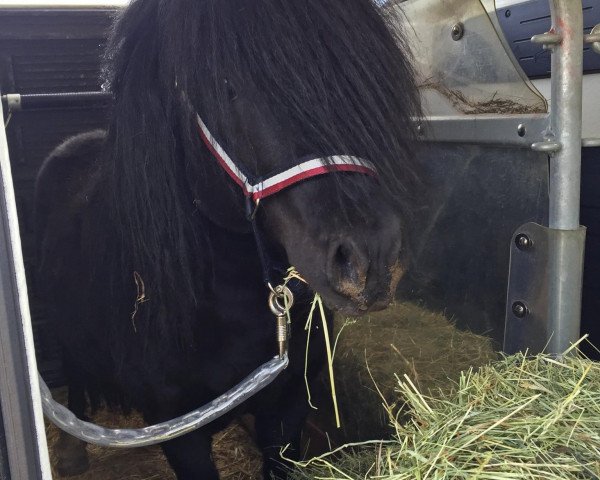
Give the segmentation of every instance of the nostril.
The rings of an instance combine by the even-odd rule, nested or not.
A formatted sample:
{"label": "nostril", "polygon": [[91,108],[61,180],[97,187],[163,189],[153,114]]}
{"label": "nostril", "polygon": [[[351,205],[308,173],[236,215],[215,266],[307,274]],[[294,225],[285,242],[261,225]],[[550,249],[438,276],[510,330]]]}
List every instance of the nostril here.
{"label": "nostril", "polygon": [[367,272],[369,264],[368,256],[351,240],[347,239],[331,244],[327,269],[329,279],[332,287],[338,292],[346,295],[355,296],[359,295],[365,288]]}
{"label": "nostril", "polygon": [[350,277],[352,274],[352,250],[350,246],[341,242],[335,250],[333,261],[334,265],[338,268],[341,277]]}

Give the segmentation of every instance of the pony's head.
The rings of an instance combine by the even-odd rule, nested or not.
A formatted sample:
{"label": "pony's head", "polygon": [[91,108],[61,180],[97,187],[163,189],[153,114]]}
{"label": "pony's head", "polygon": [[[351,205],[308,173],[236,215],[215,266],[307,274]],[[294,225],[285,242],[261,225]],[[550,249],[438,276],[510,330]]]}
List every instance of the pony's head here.
{"label": "pony's head", "polygon": [[188,278],[188,290],[197,292],[193,272],[185,269],[194,253],[191,244],[194,207],[213,222],[232,231],[247,232],[251,228],[246,216],[244,193],[226,173],[199,135],[195,118],[198,113],[220,144],[241,169],[258,179],[310,158],[321,158],[328,164],[333,156],[346,155],[370,161],[377,170],[377,177],[355,172],[334,172],[308,179],[262,200],[257,211],[257,222],[275,252],[281,252],[331,307],[353,314],[386,307],[405,268],[406,254],[404,236],[417,177],[411,155],[412,132],[411,117],[420,113],[413,75],[402,41],[371,0],[135,0],[116,24],[108,51],[107,75],[116,100],[109,138],[113,159],[113,185],[116,195],[127,195],[118,211],[136,265],[157,265],[150,274],[160,283],[177,282],[179,292],[185,290],[180,278]]}

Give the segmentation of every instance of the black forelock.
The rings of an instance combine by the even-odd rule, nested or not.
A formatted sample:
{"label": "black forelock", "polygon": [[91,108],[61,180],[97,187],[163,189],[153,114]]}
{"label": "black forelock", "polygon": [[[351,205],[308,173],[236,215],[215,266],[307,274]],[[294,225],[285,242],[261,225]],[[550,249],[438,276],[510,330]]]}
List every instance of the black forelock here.
{"label": "black forelock", "polygon": [[[106,83],[116,98],[109,132],[107,153],[115,211],[133,267],[144,266],[157,285],[177,285],[175,298],[187,298],[188,305],[197,300],[196,272],[192,272],[194,245],[201,242],[190,223],[193,208],[189,182],[190,170],[201,176],[209,172],[203,162],[209,161],[199,145],[187,100],[222,137],[234,144],[229,103],[230,90],[251,84],[276,120],[294,135],[296,152],[324,155],[346,154],[367,158],[378,167],[382,189],[405,205],[411,200],[417,175],[412,156],[413,129],[410,118],[420,113],[412,66],[400,33],[370,0],[134,0],[116,21],[108,46],[104,68]],[[350,201],[365,202],[360,181],[346,182],[337,180],[338,193]]]}
{"label": "black forelock", "polygon": [[271,113],[294,134],[300,151],[310,154],[348,154],[362,156],[376,163],[386,181],[386,186],[396,193],[408,192],[414,179],[414,164],[409,157],[413,129],[410,119],[419,113],[419,105],[411,65],[399,31],[370,0],[143,0],[135,0],[116,27],[107,56],[106,72],[111,89],[126,102],[133,103],[137,95],[144,103],[147,88],[157,89],[165,109],[179,109],[178,92],[185,92],[195,107],[229,144],[234,142],[228,100],[228,89],[251,83],[261,94],[260,100],[266,102]]}

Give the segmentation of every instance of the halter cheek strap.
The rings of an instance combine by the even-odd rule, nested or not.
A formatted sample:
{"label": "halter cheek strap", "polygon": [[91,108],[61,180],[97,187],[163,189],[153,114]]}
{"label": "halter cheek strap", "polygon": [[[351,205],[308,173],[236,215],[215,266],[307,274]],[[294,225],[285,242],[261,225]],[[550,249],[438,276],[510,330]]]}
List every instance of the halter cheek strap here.
{"label": "halter cheek strap", "polygon": [[222,167],[228,174],[242,189],[245,195],[256,203],[262,199],[309,178],[333,172],[354,172],[373,176],[377,176],[377,170],[371,162],[354,156],[344,155],[339,155],[322,158],[315,158],[301,162],[289,168],[258,179],[253,179],[242,171],[241,167],[232,160],[211,133],[198,114],[196,118],[200,135],[204,143]]}

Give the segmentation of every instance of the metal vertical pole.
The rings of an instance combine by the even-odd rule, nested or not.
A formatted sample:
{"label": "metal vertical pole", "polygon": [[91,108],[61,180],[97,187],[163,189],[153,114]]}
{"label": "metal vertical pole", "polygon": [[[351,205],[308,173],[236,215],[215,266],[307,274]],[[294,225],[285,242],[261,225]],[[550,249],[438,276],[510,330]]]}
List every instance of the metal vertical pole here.
{"label": "metal vertical pole", "polygon": [[[3,122],[0,126],[0,365],[0,399],[10,475],[10,480],[50,480],[51,476],[41,404],[31,323],[16,207],[5,129]],[[3,120],[3,109],[0,101],[0,120]]]}
{"label": "metal vertical pole", "polygon": [[561,37],[561,41],[553,47],[552,64],[551,127],[561,146],[561,150],[554,154],[551,163],[550,178],[551,198],[550,196],[549,227],[563,230],[574,230],[579,228],[581,157],[583,61],[583,17],[581,0],[551,0],[553,31]]}
{"label": "metal vertical pole", "polygon": [[580,334],[581,303],[585,230],[579,225],[581,168],[583,54],[583,17],[581,0],[550,0],[552,19],[552,30],[546,35],[555,35],[558,40],[551,47],[553,52],[552,60],[551,129],[560,148],[550,156],[550,191],[549,224],[551,233],[549,245],[548,312],[548,349],[550,353],[562,353]]}

